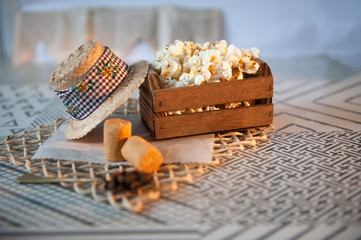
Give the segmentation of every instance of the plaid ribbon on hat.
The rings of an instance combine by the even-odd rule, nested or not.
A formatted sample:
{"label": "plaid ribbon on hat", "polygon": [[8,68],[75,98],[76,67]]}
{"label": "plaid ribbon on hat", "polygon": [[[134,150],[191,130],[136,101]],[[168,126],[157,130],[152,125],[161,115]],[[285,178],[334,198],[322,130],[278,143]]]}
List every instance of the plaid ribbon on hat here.
{"label": "plaid ribbon on hat", "polygon": [[82,120],[88,116],[110,95],[127,75],[130,69],[128,65],[120,59],[107,47],[106,48],[103,54],[90,70],[83,80],[73,87],[69,89],[59,91],[55,91],[63,102],[67,109],[67,113],[75,120]]}

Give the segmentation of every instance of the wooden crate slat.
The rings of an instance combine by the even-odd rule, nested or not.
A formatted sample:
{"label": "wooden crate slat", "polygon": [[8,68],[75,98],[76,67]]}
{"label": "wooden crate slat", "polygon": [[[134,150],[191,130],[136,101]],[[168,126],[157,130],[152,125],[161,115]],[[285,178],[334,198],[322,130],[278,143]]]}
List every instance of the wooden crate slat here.
{"label": "wooden crate slat", "polygon": [[151,131],[153,135],[154,135],[154,133],[155,125],[154,120],[155,122],[154,117],[150,107],[149,104],[144,101],[145,100],[141,98],[139,99],[140,109],[140,113],[142,117],[143,120]]}
{"label": "wooden crate slat", "polygon": [[140,88],[139,94],[139,98],[141,98],[149,104],[151,109],[149,110],[153,111],[153,99],[152,92],[151,92],[147,89],[143,87],[143,84]]}
{"label": "wooden crate slat", "polygon": [[154,118],[152,113],[147,110],[147,106],[143,101],[139,101],[140,106],[141,104],[141,110],[140,108],[141,115],[145,121],[146,121],[148,126],[150,127],[154,127]]}
{"label": "wooden crate slat", "polygon": [[192,135],[215,132],[262,126],[270,125],[273,121],[273,104],[268,105],[261,105],[224,110],[204,112],[200,113],[186,114],[177,115],[164,117],[154,116],[155,120],[155,139],[161,139],[182,136]]}
{"label": "wooden crate slat", "polygon": [[224,82],[218,83],[204,84],[199,86],[195,86],[179,88],[163,89],[155,90],[153,93],[153,108],[154,112],[161,112],[181,110],[181,109],[207,106],[248,100],[273,97],[273,76],[266,76],[264,77],[259,77],[249,78],[237,81]]}

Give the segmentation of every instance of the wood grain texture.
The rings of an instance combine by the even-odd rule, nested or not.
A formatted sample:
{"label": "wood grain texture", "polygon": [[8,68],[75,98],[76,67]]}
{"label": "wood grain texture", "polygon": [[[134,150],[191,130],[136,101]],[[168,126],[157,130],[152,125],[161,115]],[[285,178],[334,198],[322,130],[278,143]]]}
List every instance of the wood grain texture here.
{"label": "wood grain texture", "polygon": [[273,121],[273,104],[269,105],[262,105],[215,111],[176,115],[164,117],[159,117],[155,116],[155,138],[160,139],[169,138],[177,136],[184,136],[223,131],[270,125]]}
{"label": "wood grain texture", "polygon": [[143,120],[146,124],[149,129],[151,130],[153,136],[155,133],[155,128],[154,119],[155,119],[152,111],[150,110],[152,109],[149,104],[145,101],[143,101],[145,100],[141,98],[139,99],[140,109],[140,113]]}
{"label": "wood grain texture", "polygon": [[235,81],[216,83],[205,84],[197,86],[156,90],[153,92],[154,96],[154,105],[153,103],[154,112],[161,112],[181,110],[180,109],[201,107],[209,105],[214,105],[234,102],[273,97],[273,76],[267,76],[265,77],[257,77],[244,79],[239,81]]}
{"label": "wood grain texture", "polygon": [[[143,120],[151,131],[156,139],[160,139],[224,131],[256,127],[269,125],[273,123],[273,106],[272,102],[273,92],[273,78],[269,65],[260,59],[253,59],[261,65],[258,71],[255,75],[246,74],[244,80],[217,83],[205,84],[198,86],[166,89],[162,89],[162,83],[160,77],[154,69],[150,68],[146,80],[140,88],[140,112]],[[230,109],[223,109],[215,111],[166,116],[162,113],[170,111],[175,111],[190,108],[202,107],[212,105],[220,105],[240,101],[248,101],[253,106]]]}
{"label": "wood grain texture", "polygon": [[162,82],[158,73],[151,67],[149,67],[149,70],[145,81],[142,85],[141,87],[150,91],[151,92],[153,92],[155,90],[161,89],[162,87]]}

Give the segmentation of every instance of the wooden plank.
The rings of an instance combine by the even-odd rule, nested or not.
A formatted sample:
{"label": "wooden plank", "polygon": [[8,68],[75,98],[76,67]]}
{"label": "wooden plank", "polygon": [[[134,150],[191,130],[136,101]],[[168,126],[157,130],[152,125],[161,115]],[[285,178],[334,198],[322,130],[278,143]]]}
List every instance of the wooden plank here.
{"label": "wooden plank", "polygon": [[160,139],[184,136],[231,130],[269,125],[273,123],[273,110],[274,112],[273,104],[267,105],[260,105],[240,108],[206,112],[189,114],[185,114],[162,117],[156,116],[154,114],[155,120],[155,138]]}
{"label": "wooden plank", "polygon": [[148,104],[142,99],[140,99],[139,102],[141,115],[145,117],[149,122],[150,123],[153,125],[154,125],[154,120],[153,113],[148,109],[150,109]]}
{"label": "wooden plank", "polygon": [[140,98],[139,101],[140,109],[140,113],[142,117],[143,120],[149,129],[152,133],[154,136],[155,126],[154,119],[153,115],[149,106],[144,100]]}
{"label": "wooden plank", "polygon": [[145,89],[149,89],[147,90],[152,91],[150,90],[151,88],[149,79],[150,75],[150,69],[149,69],[146,77],[144,82],[141,84],[140,89],[142,88]]}
{"label": "wooden plank", "polygon": [[162,87],[162,81],[158,73],[152,68],[150,68],[149,75],[150,75],[148,79],[150,82],[151,90],[154,91],[154,90],[161,89]]}
{"label": "wooden plank", "polygon": [[139,93],[139,98],[143,98],[145,102],[146,101],[149,104],[152,111],[153,111],[153,96],[152,92],[151,92],[147,89],[141,86]]}
{"label": "wooden plank", "polygon": [[163,88],[162,87],[162,82],[158,73],[151,67],[149,67],[149,70],[145,80],[141,86],[141,88],[149,90],[151,92],[155,90]]}
{"label": "wooden plank", "polygon": [[173,111],[188,108],[202,107],[204,106],[228,103],[234,102],[273,97],[273,77],[272,76],[249,78],[237,81],[215,83],[205,84],[197,86],[167,89],[161,89],[153,91],[154,97],[154,112],[158,112]]}
{"label": "wooden plank", "polygon": [[145,109],[147,114],[148,112],[152,117],[153,119],[153,114],[151,106],[149,101],[148,101],[143,97],[142,96],[141,94],[139,99],[140,109]]}

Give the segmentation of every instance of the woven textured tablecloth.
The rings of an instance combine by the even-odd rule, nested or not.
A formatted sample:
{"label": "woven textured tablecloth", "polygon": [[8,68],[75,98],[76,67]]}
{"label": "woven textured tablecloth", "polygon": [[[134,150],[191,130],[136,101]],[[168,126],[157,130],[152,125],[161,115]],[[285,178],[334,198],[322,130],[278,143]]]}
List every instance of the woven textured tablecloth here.
{"label": "woven textured tablecloth", "polygon": [[[25,172],[24,168],[15,166],[6,161],[0,161],[0,238],[46,239],[52,237],[76,236],[80,239],[98,236],[105,239],[147,238],[151,236],[158,239],[294,239],[359,239],[361,235],[361,168],[361,76],[345,66],[324,56],[292,59],[265,59],[271,67],[275,80],[275,132],[269,133],[269,139],[256,146],[233,152],[233,156],[223,159],[220,164],[208,166],[203,174],[191,183],[185,183],[176,191],[170,191],[162,195],[160,199],[146,205],[142,214],[116,209],[105,203],[95,201],[88,196],[83,196],[58,185],[22,185],[15,182],[16,178]],[[0,136],[12,135],[21,128],[28,129],[51,122],[57,117],[62,116],[61,107],[52,97],[52,93],[41,85],[26,85],[19,89],[8,84],[0,88],[1,121]],[[26,121],[23,117],[27,109],[41,112]],[[19,90],[28,94],[37,93],[38,98],[24,97]],[[26,106],[22,106],[27,101],[33,101]],[[18,125],[10,126],[14,120]],[[9,91],[18,92],[15,96]]]}

